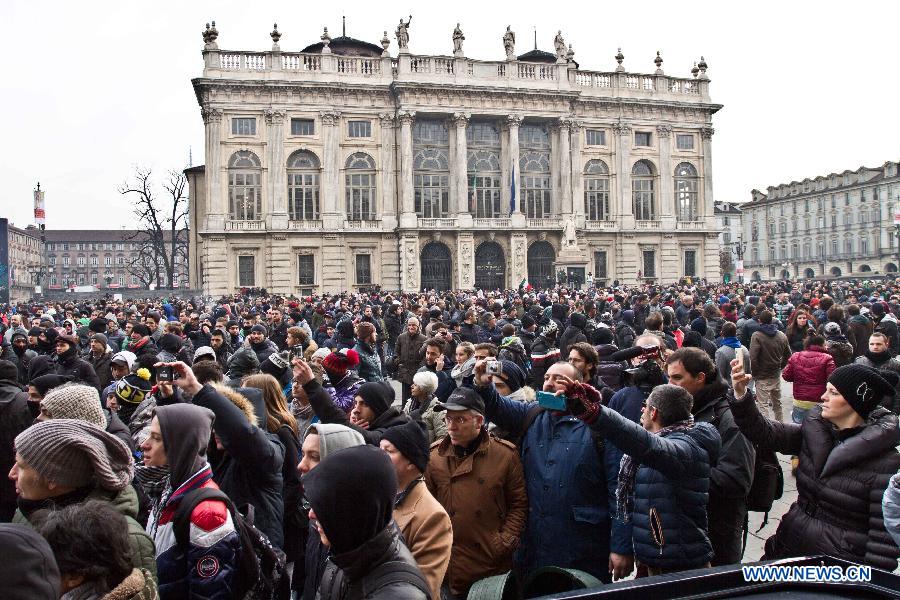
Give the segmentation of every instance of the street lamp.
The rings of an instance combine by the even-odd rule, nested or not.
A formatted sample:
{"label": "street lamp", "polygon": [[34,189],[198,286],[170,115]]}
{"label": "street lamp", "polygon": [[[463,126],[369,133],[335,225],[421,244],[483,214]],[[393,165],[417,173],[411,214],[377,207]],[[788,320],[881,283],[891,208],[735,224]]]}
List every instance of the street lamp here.
{"label": "street lamp", "polygon": [[737,241],[733,242],[733,251],[737,257],[736,272],[740,283],[743,283],[744,279],[744,271],[743,258],[746,247],[746,242],[743,241],[742,236],[740,236]]}

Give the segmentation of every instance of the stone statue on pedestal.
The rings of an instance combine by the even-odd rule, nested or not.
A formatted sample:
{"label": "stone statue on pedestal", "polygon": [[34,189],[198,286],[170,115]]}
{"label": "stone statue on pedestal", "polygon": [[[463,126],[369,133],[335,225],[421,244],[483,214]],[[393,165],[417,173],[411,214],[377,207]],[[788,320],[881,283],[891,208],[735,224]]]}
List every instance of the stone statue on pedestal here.
{"label": "stone statue on pedestal", "polygon": [[558,60],[565,60],[566,52],[567,51],[565,42],[561,33],[560,29],[554,39],[554,43],[556,54]]}
{"label": "stone statue on pedestal", "polygon": [[454,56],[461,57],[463,56],[463,42],[465,38],[458,22],[453,32],[452,38],[453,42],[453,50]]}
{"label": "stone statue on pedestal", "polygon": [[405,50],[408,48],[409,36],[408,31],[411,21],[411,15],[405,24],[402,18],[401,18],[395,34],[398,41],[398,45],[401,50]]}
{"label": "stone statue on pedestal", "polygon": [[508,26],[506,31],[503,36],[503,42],[507,60],[515,60],[515,33],[511,30],[511,26]]}
{"label": "stone statue on pedestal", "polygon": [[574,223],[571,219],[567,219],[565,223],[563,233],[564,247],[575,247],[577,243],[577,240]]}

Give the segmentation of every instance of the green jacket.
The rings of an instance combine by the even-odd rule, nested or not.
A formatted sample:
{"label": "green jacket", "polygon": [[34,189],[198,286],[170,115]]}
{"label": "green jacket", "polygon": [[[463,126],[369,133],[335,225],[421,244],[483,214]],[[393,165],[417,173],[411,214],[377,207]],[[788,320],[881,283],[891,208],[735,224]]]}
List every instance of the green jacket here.
{"label": "green jacket", "polygon": [[[132,548],[132,567],[149,571],[156,580],[157,576],[155,545],[152,539],[145,530],[135,519],[138,513],[139,506],[137,492],[129,485],[119,492],[111,492],[98,488],[94,489],[85,500],[91,500],[95,499],[109,502],[120,513],[126,517],[130,541]],[[35,527],[40,525],[46,517],[47,511],[41,510],[33,512],[30,521],[17,509],[13,519],[13,523]]]}

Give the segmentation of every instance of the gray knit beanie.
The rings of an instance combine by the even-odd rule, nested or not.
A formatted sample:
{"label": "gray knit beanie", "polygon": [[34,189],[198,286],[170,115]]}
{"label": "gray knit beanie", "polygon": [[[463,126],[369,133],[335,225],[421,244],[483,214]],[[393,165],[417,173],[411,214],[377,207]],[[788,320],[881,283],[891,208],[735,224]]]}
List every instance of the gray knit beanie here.
{"label": "gray knit beanie", "polygon": [[105,417],[102,411],[99,396],[96,388],[80,384],[71,383],[54,388],[47,393],[41,402],[41,407],[49,414],[49,419],[76,419],[90,423],[102,429],[107,425]]}
{"label": "gray knit beanie", "polygon": [[83,421],[71,419],[51,419],[31,426],[15,438],[15,449],[25,463],[32,467],[42,478],[66,487],[81,488],[93,484],[110,491],[121,491],[131,482],[134,470],[134,461],[130,451],[122,441],[100,428]]}

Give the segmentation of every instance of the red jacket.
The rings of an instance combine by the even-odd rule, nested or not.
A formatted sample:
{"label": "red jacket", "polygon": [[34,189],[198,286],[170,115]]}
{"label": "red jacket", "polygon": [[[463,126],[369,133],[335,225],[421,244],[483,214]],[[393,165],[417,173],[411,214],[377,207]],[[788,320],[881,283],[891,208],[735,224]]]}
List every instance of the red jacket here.
{"label": "red jacket", "polygon": [[834,359],[820,346],[811,345],[808,349],[792,354],[789,359],[787,365],[783,371],[782,376],[786,381],[793,382],[793,397],[798,400],[821,402],[821,396],[825,393],[827,379],[835,367]]}

